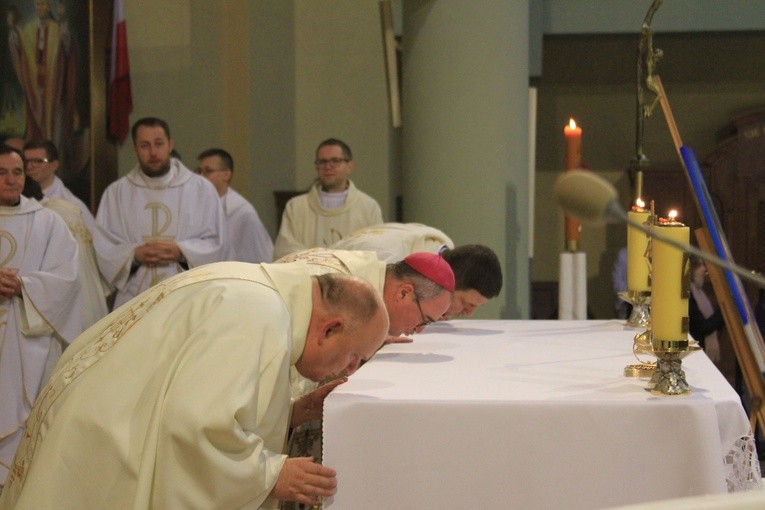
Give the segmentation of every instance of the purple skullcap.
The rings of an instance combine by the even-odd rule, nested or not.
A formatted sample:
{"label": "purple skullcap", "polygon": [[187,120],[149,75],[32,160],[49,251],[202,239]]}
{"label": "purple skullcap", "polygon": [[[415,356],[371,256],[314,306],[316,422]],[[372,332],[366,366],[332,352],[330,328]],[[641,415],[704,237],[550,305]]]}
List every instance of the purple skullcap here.
{"label": "purple skullcap", "polygon": [[423,276],[436,283],[449,292],[454,292],[455,288],[455,277],[452,269],[442,256],[427,252],[417,252],[405,257],[404,262]]}

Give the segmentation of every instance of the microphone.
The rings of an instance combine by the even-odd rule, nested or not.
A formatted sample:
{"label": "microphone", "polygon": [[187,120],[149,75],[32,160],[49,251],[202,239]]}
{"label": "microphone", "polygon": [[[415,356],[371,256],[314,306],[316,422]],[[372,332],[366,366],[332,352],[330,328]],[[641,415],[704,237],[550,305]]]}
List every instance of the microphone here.
{"label": "microphone", "polygon": [[689,244],[683,243],[662,234],[658,229],[650,228],[639,222],[631,220],[618,201],[618,193],[612,184],[588,170],[576,169],[567,171],[557,178],[554,187],[555,199],[565,212],[578,219],[583,225],[600,226],[609,223],[626,223],[654,238],[732,272],[764,289],[765,287],[765,278],[759,273],[722,259],[715,255],[701,250]]}

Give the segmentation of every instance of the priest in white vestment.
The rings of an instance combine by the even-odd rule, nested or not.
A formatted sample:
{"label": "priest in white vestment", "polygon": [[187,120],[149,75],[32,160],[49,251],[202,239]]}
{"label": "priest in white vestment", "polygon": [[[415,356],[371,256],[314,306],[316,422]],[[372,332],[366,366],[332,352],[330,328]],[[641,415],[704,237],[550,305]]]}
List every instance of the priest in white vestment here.
{"label": "priest in white vestment", "polygon": [[455,247],[451,239],[443,232],[433,227],[416,223],[385,223],[361,229],[330,246],[331,249],[373,251],[381,261],[394,262],[402,260],[409,254],[421,251],[441,254],[451,267],[455,275],[456,283],[451,307],[445,315],[444,319],[472,316],[475,310],[500,293],[502,286],[502,269],[498,258],[492,249],[487,246],[478,244],[468,244]]}
{"label": "priest in white vestment", "polygon": [[449,309],[455,284],[455,276],[448,264],[439,255],[422,252],[410,255],[398,263],[388,264],[379,260],[374,252],[334,250],[323,248],[315,248],[289,255],[278,260],[277,263],[303,262],[308,265],[310,271],[313,275],[332,273],[348,274],[359,277],[371,283],[383,297],[390,321],[389,335],[393,337],[403,334],[410,335],[421,330],[425,326],[441,318]]}
{"label": "priest in white vestment", "polygon": [[23,160],[20,152],[7,146],[0,146],[0,486],[4,483],[17,445],[24,434],[26,421],[39,390],[50,374],[63,349],[82,331],[77,276],[77,245],[63,220],[55,213],[42,207],[37,201],[21,196],[25,178]]}
{"label": "priest in white vestment", "polygon": [[220,197],[228,228],[228,252],[224,258],[226,260],[260,263],[273,261],[273,243],[270,236],[262,223],[253,205],[231,187],[230,183],[233,177],[234,165],[232,156],[225,150],[218,148],[212,148],[204,151],[198,156],[197,172],[211,182],[215,187]]}
{"label": "priest in white vestment", "polygon": [[[454,276],[448,265],[437,255],[422,253],[395,264],[388,264],[378,260],[374,252],[331,250],[324,248],[316,248],[289,255],[278,260],[277,263],[304,263],[312,275],[333,274],[343,274],[356,276],[372,284],[382,297],[387,311],[390,325],[388,333],[390,342],[403,334],[410,335],[421,330],[428,324],[433,322],[443,315],[449,308],[454,288]],[[293,393],[300,394],[315,388],[315,384],[299,376],[293,371]]]}
{"label": "priest in white vestment", "polygon": [[322,142],[317,149],[314,163],[317,173],[317,180],[306,194],[296,196],[287,202],[281,221],[280,229],[274,246],[274,257],[278,259],[288,254],[315,247],[327,247],[358,229],[383,222],[380,206],[373,198],[359,190],[348,177],[355,167],[350,149],[342,140],[329,139]]}
{"label": "priest in white vestment", "polygon": [[159,282],[192,267],[222,260],[225,253],[227,238],[224,214],[217,193],[210,182],[186,168],[178,159],[171,157],[172,144],[167,123],[160,119],[144,118],[136,122],[132,129],[134,146],[139,162],[127,175],[109,185],[103,194],[97,214],[94,244],[100,270],[109,283],[117,289],[114,307],[120,305]]}
{"label": "priest in white vestment", "polygon": [[397,262],[404,259],[408,255],[415,252],[423,252],[440,253],[447,248],[454,248],[454,243],[445,233],[440,230],[430,226],[418,223],[405,223],[389,222],[360,229],[355,231],[341,240],[333,244],[328,248],[340,250],[351,250],[374,251],[379,259],[386,262]]}
{"label": "priest in white vestment", "polygon": [[307,458],[288,460],[283,450],[288,427],[320,416],[323,400],[336,383],[331,383],[290,404],[289,367],[316,382],[353,372],[382,345],[389,325],[381,298],[367,281],[342,275],[309,276],[304,264],[258,265],[226,261],[190,270],[160,283],[118,309],[78,338],[65,353],[35,406],[0,501],[2,510],[54,508],[64,510],[119,508],[144,509],[242,509],[277,508],[279,500],[314,504],[335,493],[336,472]]}
{"label": "priest in white vestment", "polygon": [[40,186],[34,179],[26,178],[24,186],[23,195],[29,198],[33,198],[43,203],[44,207],[58,214],[65,222],[78,245],[78,281],[81,300],[80,312],[82,328],[86,329],[108,314],[107,298],[113,291],[100,273],[97,264],[96,257],[92,242],[91,232],[86,226],[79,208],[71,202],[58,198],[43,200],[43,196]]}

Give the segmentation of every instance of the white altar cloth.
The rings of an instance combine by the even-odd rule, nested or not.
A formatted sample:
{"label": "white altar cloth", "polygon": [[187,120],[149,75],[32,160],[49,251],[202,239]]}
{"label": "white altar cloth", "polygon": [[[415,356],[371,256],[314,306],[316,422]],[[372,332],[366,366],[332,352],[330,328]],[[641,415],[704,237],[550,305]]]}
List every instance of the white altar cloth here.
{"label": "white altar cloth", "polygon": [[692,353],[682,361],[692,396],[654,396],[644,389],[648,380],[623,377],[624,366],[637,363],[631,349],[636,332],[617,321],[459,321],[433,324],[411,344],[389,344],[326,399],[324,413],[324,464],[338,471],[338,493],[323,504],[326,510],[491,509],[594,509],[640,502],[760,487],[761,479],[749,423],[736,393],[703,352]]}

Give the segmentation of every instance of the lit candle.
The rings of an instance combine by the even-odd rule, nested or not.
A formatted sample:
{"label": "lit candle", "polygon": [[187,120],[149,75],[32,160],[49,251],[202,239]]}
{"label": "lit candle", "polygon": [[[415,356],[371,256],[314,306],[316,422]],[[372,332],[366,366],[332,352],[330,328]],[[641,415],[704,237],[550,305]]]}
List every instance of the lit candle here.
{"label": "lit candle", "polygon": [[[627,242],[627,252],[628,256],[627,267],[627,290],[637,292],[646,292],[650,291],[649,265],[647,259],[648,235],[634,227],[628,225]],[[645,204],[642,200],[637,199],[635,204],[628,213],[629,219],[638,223],[643,224],[647,222],[650,215],[650,212],[644,208]]]}
{"label": "lit candle", "polygon": [[[653,277],[651,299],[651,314],[653,347],[658,350],[666,350],[679,346],[670,342],[679,342],[687,346],[688,324],[689,266],[687,253],[654,237],[652,243],[652,265]],[[676,220],[677,211],[671,211],[668,219],[660,218],[654,227],[662,234],[684,244],[689,243],[689,228]]]}
{"label": "lit candle", "polygon": [[[566,140],[566,170],[570,170],[580,168],[581,164],[581,141],[582,129],[576,125],[576,122],[571,118],[568,125],[564,127],[564,133]],[[565,216],[565,231],[566,247],[568,251],[573,252],[578,251],[578,242],[580,238],[581,229],[581,225],[579,221],[567,214]]]}
{"label": "lit candle", "polygon": [[573,118],[570,118],[568,125],[564,127],[564,134],[566,138],[566,170],[575,169],[581,167],[581,142],[582,130],[580,126],[579,128]]}

